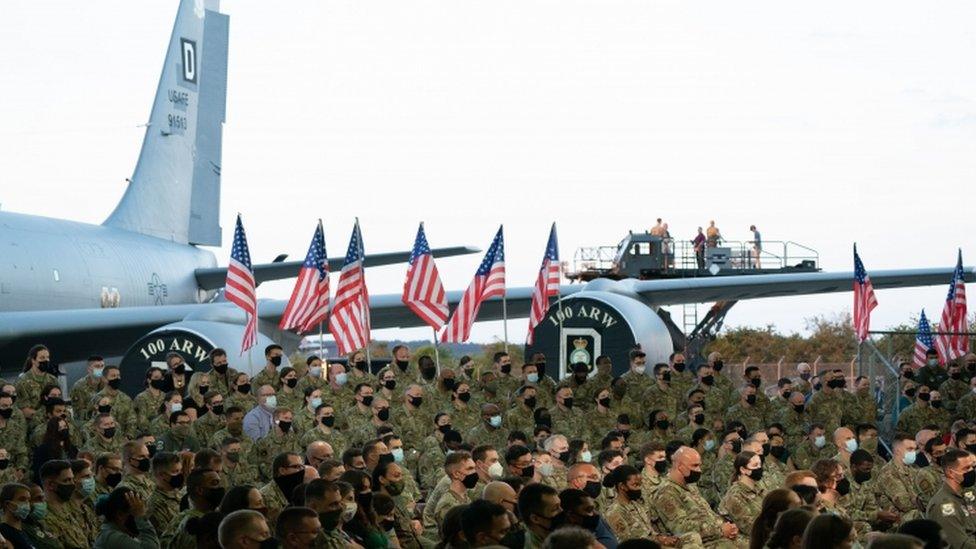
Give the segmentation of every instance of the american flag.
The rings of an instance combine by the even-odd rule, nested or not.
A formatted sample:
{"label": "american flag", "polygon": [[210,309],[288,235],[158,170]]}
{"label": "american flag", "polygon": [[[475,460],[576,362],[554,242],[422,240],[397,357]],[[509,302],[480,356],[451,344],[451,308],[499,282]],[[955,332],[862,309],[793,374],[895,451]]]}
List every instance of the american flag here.
{"label": "american flag", "polygon": [[286,306],[279,324],[281,330],[296,329],[299,334],[309,332],[327,318],[330,297],[328,264],[323,227],[320,219],[317,226],[291,296]]}
{"label": "american flag", "polygon": [[470,334],[470,330],[482,302],[491,297],[505,295],[505,278],[504,255],[503,228],[500,227],[483,259],[471,283],[464,293],[454,312],[441,336],[441,342],[463,342],[467,340]]}
{"label": "american flag", "polygon": [[853,321],[856,334],[859,342],[863,342],[868,336],[870,321],[870,313],[878,304],[873,290],[873,286],[854,245],[854,279],[853,290],[854,294]]}
{"label": "american flag", "polygon": [[340,354],[348,354],[364,348],[369,344],[370,336],[369,300],[364,277],[363,260],[364,256],[362,239],[358,219],[354,226],[346,256],[341,271],[332,313],[329,319],[329,330],[336,342]]}
{"label": "american flag", "polygon": [[543,259],[533,291],[530,312],[527,340],[527,344],[533,344],[533,330],[544,318],[549,307],[549,297],[559,295],[560,271],[558,248],[555,223],[553,223]]}
{"label": "american flag", "polygon": [[247,318],[242,343],[241,355],[257,343],[257,310],[256,285],[248,246],[240,215],[237,217],[231,256],[227,272],[227,278],[225,284],[225,296],[227,300],[237,305],[245,311]]}
{"label": "american flag", "polygon": [[447,299],[424,231],[423,222],[418,229],[413,250],[409,259],[407,272],[402,297],[403,303],[436,331],[440,329],[446,322],[449,315]]}
{"label": "american flag", "polygon": [[[968,336],[962,334],[969,331],[964,277],[961,254],[961,249],[958,255],[957,264],[953,274],[938,330],[943,333],[938,336],[935,342],[942,364],[965,354],[970,350]],[[957,335],[948,335],[952,333]]]}
{"label": "american flag", "polygon": [[926,363],[926,352],[934,347],[934,343],[930,325],[923,309],[920,316],[914,350],[913,364],[917,368],[924,366]]}

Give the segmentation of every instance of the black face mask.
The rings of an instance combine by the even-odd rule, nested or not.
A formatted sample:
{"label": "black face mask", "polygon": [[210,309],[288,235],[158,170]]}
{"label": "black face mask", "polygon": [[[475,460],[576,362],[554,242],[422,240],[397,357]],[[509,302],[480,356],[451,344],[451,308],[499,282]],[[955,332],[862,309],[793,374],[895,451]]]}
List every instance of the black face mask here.
{"label": "black face mask", "polygon": [[976,372],[976,363],[967,363],[967,370],[971,372]]}
{"label": "black face mask", "polygon": [[846,385],[846,379],[833,379],[828,382],[828,386],[834,389],[843,389]]}
{"label": "black face mask", "polygon": [[667,470],[668,466],[667,460],[662,460],[654,462],[654,468],[656,472],[660,474],[664,474]]}
{"label": "black face mask", "polygon": [[335,416],[323,416],[320,421],[323,426],[328,427],[330,428],[334,426],[335,422]]}
{"label": "black face mask", "polygon": [[821,383],[817,383],[813,385],[813,389],[818,392],[822,390],[822,385]]}
{"label": "black face mask", "polygon": [[639,490],[633,490],[629,489],[626,490],[627,498],[631,501],[638,501],[642,500],[642,491],[638,489]]}
{"label": "black face mask", "polygon": [[371,509],[372,497],[373,496],[372,492],[364,492],[362,493],[357,493],[355,497],[359,509],[367,510]]}
{"label": "black face mask", "polygon": [[976,470],[972,470],[965,473],[961,482],[961,486],[965,488],[970,488],[976,485]]}
{"label": "black face mask", "polygon": [[110,405],[99,405],[98,408],[98,412],[100,413],[104,413],[106,414],[111,412],[112,406]]}
{"label": "black face mask", "polygon": [[300,470],[296,472],[275,477],[274,480],[284,494],[288,497],[293,493],[296,487],[302,483],[304,476],[304,470]]}
{"label": "black face mask", "polygon": [[601,483],[592,481],[587,481],[583,489],[584,492],[592,498],[596,499],[600,495],[601,487]]}
{"label": "black face mask", "polygon": [[110,428],[106,428],[103,432],[103,436],[108,439],[112,439],[115,435],[116,433],[116,429],[117,428],[114,427]]}
{"label": "black face mask", "polygon": [[453,378],[443,378],[443,384],[444,388],[448,391],[453,391],[456,387],[456,380]]}
{"label": "black face mask", "polygon": [[570,409],[573,407],[574,401],[573,397],[566,397],[568,398],[564,398],[563,404],[566,408]]}
{"label": "black face mask", "polygon": [[0,470],[5,470],[9,467],[10,461],[9,459],[0,459]]}
{"label": "black face mask", "polygon": [[356,361],[354,364],[354,367],[364,372],[367,370],[367,362],[364,360],[360,361]]}
{"label": "black face mask", "polygon": [[222,415],[224,411],[224,407],[223,404],[216,404],[212,406],[211,405],[210,411],[215,415]]}
{"label": "black face mask", "polygon": [[112,488],[114,488],[121,482],[122,478],[122,473],[113,473],[108,475],[107,475],[105,480],[107,485]]}
{"label": "black face mask", "polygon": [[395,364],[402,370],[400,371],[405,371],[409,365],[409,361],[399,360],[395,360]]}
{"label": "black face mask", "polygon": [[436,375],[436,368],[422,368],[421,373],[422,377],[428,381],[433,380]]}
{"label": "black face mask", "polygon": [[940,409],[942,406],[942,401],[940,400],[933,400],[935,401],[931,401],[931,404],[932,408],[936,409]]}
{"label": "black face mask", "polygon": [[712,367],[715,372],[719,372],[723,369],[724,365],[724,361],[716,361],[712,366]]}
{"label": "black face mask", "polygon": [[415,407],[419,407],[421,406],[423,402],[423,398],[421,397],[408,397],[408,400],[411,405]]}
{"label": "black face mask", "polygon": [[11,408],[7,408],[9,409],[4,409],[0,410],[0,416],[4,419],[9,419],[12,415],[13,409]]}
{"label": "black face mask", "polygon": [[280,356],[274,356],[269,359],[269,361],[273,366],[277,367],[281,365],[282,361],[282,357]]}
{"label": "black face mask", "polygon": [[790,390],[786,390],[781,393],[781,397],[785,400],[788,400],[791,395],[792,395],[792,391]]}
{"label": "black face mask", "polygon": [[397,384],[396,380],[394,379],[389,379],[383,382],[384,389],[385,388],[390,391],[394,390]]}
{"label": "black face mask", "polygon": [[714,376],[710,375],[706,375],[701,378],[701,382],[705,385],[708,386],[712,386],[714,383]]}
{"label": "black face mask", "polygon": [[529,465],[521,469],[521,478],[530,479],[534,476],[535,470],[534,465]]}
{"label": "black face mask", "polygon": [[701,477],[702,473],[701,471],[695,471],[693,470],[689,472],[689,474],[684,476],[685,484],[694,484],[698,482]]}
{"label": "black face mask", "polygon": [[69,501],[73,494],[74,494],[75,488],[74,484],[56,484],[55,493],[59,499],[65,502]]}
{"label": "black face mask", "polygon": [[806,485],[796,485],[791,488],[800,498],[802,502],[808,505],[812,505],[816,500],[818,488]]}
{"label": "black face mask", "polygon": [[501,364],[500,369],[501,373],[506,374],[510,374],[512,368],[511,364]]}
{"label": "black face mask", "polygon": [[738,439],[731,442],[731,446],[732,450],[733,453],[737,454],[741,452],[742,444],[742,443],[741,439]]}
{"label": "black face mask", "polygon": [[701,425],[705,421],[705,417],[703,413],[697,413],[699,414],[695,414],[692,418],[693,423]]}
{"label": "black face mask", "polygon": [[558,454],[557,458],[560,462],[565,463],[570,459],[571,455],[570,451],[566,450]]}
{"label": "black face mask", "polygon": [[918,399],[924,402],[926,402],[930,401],[930,393],[918,393]]}
{"label": "black face mask", "polygon": [[209,386],[207,385],[200,385],[199,384],[198,389],[201,395],[205,395],[209,390]]}
{"label": "black face mask", "polygon": [[285,384],[290,388],[294,388],[297,386],[298,380],[297,378],[290,378],[285,381]]}
{"label": "black face mask", "polygon": [[750,405],[755,405],[757,399],[756,395],[752,394],[746,396],[746,402]]}
{"label": "black face mask", "polygon": [[150,470],[151,462],[149,458],[142,458],[137,460],[136,459],[137,463],[136,468],[142,472],[147,472]]}
{"label": "black face mask", "polygon": [[665,372],[661,374],[662,378],[662,380],[666,383],[670,383],[672,377],[670,372]]}
{"label": "black face mask", "polygon": [[366,395],[362,397],[362,404],[367,407],[371,406],[374,397],[371,395]]}
{"label": "black face mask", "polygon": [[377,412],[377,416],[379,420],[385,422],[389,420],[390,414],[389,408],[382,408]]}
{"label": "black face mask", "polygon": [[667,430],[670,426],[670,422],[667,420],[657,420],[655,423],[656,428],[660,429],[661,430]]}
{"label": "black face mask", "polygon": [[458,393],[458,398],[461,402],[466,403],[470,401],[471,400],[471,396],[470,392],[464,392],[462,393]]}
{"label": "black face mask", "polygon": [[770,447],[770,454],[780,462],[785,462],[787,458],[788,454],[787,447],[783,446]]}
{"label": "black face mask", "polygon": [[915,375],[914,371],[912,370],[906,370],[903,374],[903,378],[910,380],[914,379]]}
{"label": "black face mask", "polygon": [[916,459],[914,464],[916,467],[923,468],[929,466],[930,462],[925,453],[921,452],[916,452]]}
{"label": "black face mask", "polygon": [[599,524],[600,517],[597,513],[593,515],[586,515],[581,517],[580,526],[584,529],[592,532],[595,531]]}
{"label": "black face mask", "polygon": [[611,400],[608,396],[604,398],[598,399],[598,404],[606,408],[609,408],[611,404]]}
{"label": "black face mask", "polygon": [[237,389],[239,393],[243,394],[247,394],[250,393],[251,389],[251,385],[250,383],[247,383],[239,385]]}
{"label": "black face mask", "polygon": [[121,383],[121,379],[119,378],[114,378],[116,379],[108,380],[107,382],[108,386],[114,390],[116,390],[120,387]]}
{"label": "black face mask", "polygon": [[804,413],[805,405],[801,404],[799,405],[793,405],[793,408],[796,413],[800,414]]}
{"label": "black face mask", "polygon": [[222,374],[226,373],[226,372],[228,368],[228,364],[224,363],[222,364],[213,364],[213,368],[217,373]]}
{"label": "black face mask", "polygon": [[975,454],[976,454],[976,444],[967,444],[969,445],[965,445],[968,452]]}
{"label": "black face mask", "polygon": [[864,472],[858,471],[853,471],[853,478],[858,484],[862,484],[870,480],[871,476],[871,471]]}
{"label": "black face mask", "polygon": [[763,453],[761,457],[761,458],[770,454],[771,448],[771,444],[769,443],[764,443],[766,444],[762,444]]}
{"label": "black face mask", "polygon": [[757,482],[761,480],[763,475],[763,469],[761,468],[749,470],[749,477],[753,480]]}
{"label": "black face mask", "polygon": [[278,427],[280,428],[283,433],[287,434],[290,430],[292,426],[292,422],[286,421],[279,421],[278,423]]}
{"label": "black face mask", "polygon": [[679,363],[674,363],[673,367],[675,371],[681,373],[685,371],[685,367],[686,367],[685,363],[681,362]]}
{"label": "black face mask", "polygon": [[758,378],[754,378],[750,379],[750,382],[753,387],[758,388],[761,386],[762,382],[761,378],[756,377]]}
{"label": "black face mask", "polygon": [[836,490],[841,496],[845,496],[850,493],[850,481],[845,477],[836,483]]}
{"label": "black face mask", "polygon": [[470,489],[474,488],[477,484],[479,479],[477,472],[473,472],[462,479],[462,484],[466,489]]}
{"label": "black face mask", "polygon": [[531,409],[535,409],[537,402],[537,398],[534,396],[530,397],[528,397],[524,398],[524,402],[525,406]]}
{"label": "black face mask", "polygon": [[960,372],[954,372],[949,374],[949,377],[954,380],[960,380],[962,376]]}
{"label": "black face mask", "polygon": [[154,457],[156,453],[157,449],[155,443],[148,443],[146,446],[150,458]]}
{"label": "black face mask", "polygon": [[581,385],[587,381],[587,375],[584,371],[584,373],[575,373],[574,376],[576,382]]}
{"label": "black face mask", "polygon": [[914,398],[916,394],[916,390],[912,388],[908,389],[907,388],[904,395],[910,399]]}
{"label": "black face mask", "polygon": [[178,489],[182,487],[184,483],[184,474],[178,474],[170,476],[169,481],[170,486],[175,489]]}

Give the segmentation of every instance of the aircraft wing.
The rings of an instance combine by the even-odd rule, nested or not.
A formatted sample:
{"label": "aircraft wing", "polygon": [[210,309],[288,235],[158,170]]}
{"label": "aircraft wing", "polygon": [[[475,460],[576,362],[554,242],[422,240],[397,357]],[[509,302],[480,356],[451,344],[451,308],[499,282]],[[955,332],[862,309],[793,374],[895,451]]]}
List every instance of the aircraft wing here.
{"label": "aircraft wing", "polygon": [[[0,358],[4,369],[11,369],[11,360],[21,360],[31,345],[42,342],[56,349],[60,361],[79,360],[94,351],[110,356],[123,354],[129,345],[153,329],[186,319],[207,320],[244,324],[244,314],[238,307],[226,302],[104,309],[0,312]],[[562,297],[594,291],[605,291],[634,297],[655,306],[687,303],[768,298],[852,291],[853,272],[710,277],[649,281],[600,279],[585,285],[565,285],[560,288]],[[874,288],[883,289],[947,284],[954,272],[951,268],[875,271],[870,274]],[[371,323],[374,329],[423,326],[422,322],[402,304],[400,294],[371,295]],[[531,303],[532,287],[507,289],[507,308],[509,318],[527,317]],[[286,305],[285,300],[259,300],[259,315],[262,321],[277,323]],[[502,319],[502,299],[492,298],[481,305],[478,321]],[[464,292],[452,291],[446,294],[453,310]],[[965,267],[966,282],[976,281],[976,271],[971,267]]]}
{"label": "aircraft wing", "polygon": [[[285,261],[273,263],[253,265],[256,282],[259,284],[266,281],[292,278],[296,277],[303,261]],[[210,290],[223,288],[226,278],[227,267],[195,269],[194,274],[198,285],[201,289]],[[369,254],[365,257],[364,266],[369,267],[381,266],[408,262],[411,251],[399,251]],[[481,249],[465,246],[457,246],[432,249],[433,256],[438,258],[477,253]],[[330,272],[334,272],[340,270],[345,258],[341,257],[328,258]]]}

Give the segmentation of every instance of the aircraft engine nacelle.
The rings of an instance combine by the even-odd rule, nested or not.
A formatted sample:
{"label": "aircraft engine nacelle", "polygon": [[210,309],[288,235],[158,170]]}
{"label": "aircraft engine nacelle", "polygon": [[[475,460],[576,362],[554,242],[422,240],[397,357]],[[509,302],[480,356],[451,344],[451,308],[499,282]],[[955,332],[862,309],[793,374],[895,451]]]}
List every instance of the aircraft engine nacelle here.
{"label": "aircraft engine nacelle", "polygon": [[593,372],[596,356],[605,355],[611,356],[614,376],[627,372],[628,366],[628,353],[638,344],[647,355],[648,372],[657,362],[666,362],[674,349],[673,341],[665,323],[653,308],[645,303],[636,295],[627,295],[625,283],[606,280],[592,282],[582,291],[562,299],[561,305],[554,301],[546,316],[534,331],[534,344],[526,346],[525,355],[527,359],[535,352],[543,352],[547,358],[547,374],[558,380],[568,376],[568,365],[578,362],[587,363]]}
{"label": "aircraft engine nacelle", "polygon": [[132,396],[143,390],[144,374],[154,364],[166,369],[166,354],[177,351],[194,371],[210,371],[209,354],[216,347],[227,350],[229,366],[239,371],[253,374],[265,365],[264,348],[274,342],[259,330],[256,343],[245,356],[240,354],[243,326],[239,323],[231,323],[212,320],[185,320],[160,327],[148,333],[137,341],[126,351],[120,363],[124,391]]}

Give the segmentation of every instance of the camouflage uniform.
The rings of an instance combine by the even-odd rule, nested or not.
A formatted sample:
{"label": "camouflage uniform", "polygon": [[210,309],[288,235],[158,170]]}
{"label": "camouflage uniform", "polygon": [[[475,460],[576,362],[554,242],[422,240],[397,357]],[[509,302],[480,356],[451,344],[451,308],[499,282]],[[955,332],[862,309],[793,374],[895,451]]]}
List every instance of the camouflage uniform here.
{"label": "camouflage uniform", "polygon": [[937,365],[933,367],[926,365],[918,369],[915,374],[914,381],[919,385],[925,385],[934,390],[941,386],[948,379],[948,372],[945,367]]}
{"label": "camouflage uniform", "polygon": [[235,391],[225,397],[225,409],[236,406],[241,408],[245,414],[257,406],[257,398],[252,394],[243,394],[238,391]]}
{"label": "camouflage uniform", "polygon": [[503,414],[503,424],[514,430],[520,430],[528,436],[531,436],[535,425],[533,411],[518,403],[517,405]]}
{"label": "camouflage uniform", "polygon": [[964,419],[971,420],[972,418],[976,418],[976,393],[971,390],[968,394],[961,398],[956,406],[955,414],[953,419]]}
{"label": "camouflage uniform", "polygon": [[[479,425],[470,430],[464,440],[474,445],[489,444],[497,450],[502,451],[507,447],[507,439],[509,434],[509,430],[503,426],[495,429],[483,421]],[[406,439],[404,443],[406,446]]]}
{"label": "camouflage uniform", "polygon": [[246,459],[242,459],[237,465],[231,468],[224,464],[221,470],[221,475],[222,485],[228,489],[234,486],[245,485],[258,485],[260,480],[257,465]]}
{"label": "camouflage uniform", "polygon": [[419,408],[412,410],[407,410],[406,407],[401,407],[396,415],[391,411],[391,421],[396,427],[396,431],[400,434],[405,447],[417,447],[422,440],[428,435],[433,428],[432,418],[424,411]]}
{"label": "camouflage uniform", "polygon": [[[660,475],[652,476],[649,471],[651,468],[645,467],[641,474],[641,485],[642,497],[645,503],[652,503],[655,497],[657,490],[663,483],[664,477]],[[653,518],[649,516],[649,521]]]}
{"label": "camouflage uniform", "polygon": [[434,510],[434,519],[438,524],[442,524],[447,513],[451,509],[456,506],[468,504],[471,501],[466,491],[459,495],[452,490],[448,489],[440,498],[437,503]]}
{"label": "camouflage uniform", "polygon": [[104,439],[103,437],[96,435],[89,438],[88,442],[84,445],[83,450],[88,451],[97,456],[99,453],[111,453],[121,455],[122,446],[124,445],[124,437],[120,432],[110,439]]}
{"label": "camouflage uniform", "polygon": [[795,453],[798,447],[807,436],[808,426],[813,422],[806,409],[801,413],[796,412],[791,405],[782,412],[777,421],[783,425],[783,431],[785,440],[785,444],[791,453]]}
{"label": "camouflage uniform", "polygon": [[163,534],[160,535],[160,547],[166,547],[169,549],[196,549],[197,545],[195,536],[189,534],[186,530],[186,523],[192,518],[198,518],[206,514],[191,507],[180,512],[169,525]]}
{"label": "camouflage uniform", "polygon": [[299,443],[298,435],[290,431],[285,434],[280,434],[275,428],[266,436],[254,443],[250,456],[251,462],[257,465],[260,477],[264,482],[272,479],[271,465],[275,456],[282,452],[293,452],[303,455],[303,449]]}
{"label": "camouflage uniform", "polygon": [[801,442],[792,454],[794,465],[799,469],[809,469],[815,461],[822,459],[827,459],[834,455],[836,448],[827,444],[822,448],[818,449],[808,437]]}
{"label": "camouflage uniform", "polygon": [[939,423],[935,410],[928,405],[920,405],[917,401],[903,410],[900,414],[897,421],[897,429],[899,431],[914,435],[926,425],[932,423]]}
{"label": "camouflage uniform", "polygon": [[25,440],[26,434],[26,423],[23,419],[22,414],[20,420],[15,420],[16,412],[11,418],[7,420],[4,426],[0,427],[0,447],[7,449],[10,456],[11,466],[25,468],[29,466],[29,453]]}
{"label": "camouflage uniform", "polygon": [[583,424],[585,420],[584,415],[579,409],[575,408],[563,409],[558,406],[554,406],[549,409],[552,425],[553,433],[564,434],[568,439],[584,437],[584,428]]}
{"label": "camouflage uniform", "polygon": [[[481,418],[480,411],[470,405],[466,405],[462,406],[455,402],[444,409],[444,411],[450,414],[452,428],[464,434],[476,426],[481,422]],[[509,426],[510,428],[514,428],[511,423],[506,420],[508,416],[503,414],[505,419],[504,424]]]}
{"label": "camouflage uniform", "polygon": [[159,415],[158,411],[165,398],[165,393],[159,390],[158,394],[154,394],[151,390],[147,389],[139,393],[133,401],[133,411],[135,415],[136,430],[144,432],[149,430],[151,420]]}
{"label": "camouflage uniform", "polygon": [[923,517],[918,506],[916,485],[917,479],[917,469],[906,466],[893,459],[882,467],[876,481],[879,508],[892,509],[901,514],[901,522]]}
{"label": "camouflage uniform", "polygon": [[435,519],[434,511],[441,497],[450,489],[451,481],[443,471],[442,466],[440,477],[429,491],[426,504],[423,511],[422,520],[426,535],[433,537],[438,536],[439,523]]}
{"label": "camouflage uniform", "polygon": [[652,384],[656,384],[655,380],[650,376],[642,372],[636,372],[631,369],[620,376],[627,388],[626,395],[631,401],[640,402],[643,397],[645,392],[649,389]]}
{"label": "camouflage uniform", "polygon": [[206,446],[213,438],[214,433],[225,428],[225,424],[224,417],[211,413],[207,413],[193,423],[193,427],[196,439],[202,444]]}
{"label": "camouflage uniform", "polygon": [[675,394],[680,396],[679,401],[683,403],[683,399],[688,393],[697,383],[695,376],[688,370],[686,365],[686,369],[682,372],[672,371],[672,375],[671,386],[675,393]]}
{"label": "camouflage uniform", "polygon": [[863,483],[857,483],[849,473],[848,477],[851,484],[851,492],[845,498],[846,502],[846,506],[850,513],[851,519],[857,522],[864,523],[868,527],[877,521],[878,505],[876,480],[872,478]]}
{"label": "camouflage uniform", "polygon": [[855,425],[859,423],[875,423],[878,419],[878,404],[871,393],[867,392],[859,392],[853,395],[852,408],[847,412],[851,420],[851,424]]}
{"label": "camouflage uniform", "polygon": [[920,505],[920,509],[926,509],[931,500],[944,482],[945,476],[940,466],[932,464],[918,470],[916,476],[916,487],[918,491],[917,495]]}
{"label": "camouflage uniform", "polygon": [[714,489],[718,500],[721,501],[731,486],[731,481],[734,470],[734,462],[735,454],[730,452],[721,457],[716,460],[711,469],[711,476]]}
{"label": "camouflage uniform", "polygon": [[700,383],[695,386],[695,388],[704,392],[704,399],[702,402],[706,418],[706,422],[711,422],[717,419],[721,419],[730,405],[727,392],[719,387],[717,381],[722,376],[715,376],[716,382],[711,386]]}
{"label": "camouflage uniform", "polygon": [[957,549],[971,549],[976,546],[976,508],[976,499],[971,491],[957,494],[944,483],[932,499],[926,511],[926,518],[938,522],[950,547]]}
{"label": "camouflage uniform", "polygon": [[86,525],[80,521],[77,510],[69,503],[53,505],[49,502],[47,515],[41,522],[42,530],[51,533],[56,533],[62,544],[67,549],[86,549],[91,547],[92,541],[89,537]]}
{"label": "camouflage uniform", "polygon": [[[14,384],[16,389],[18,408],[22,408],[27,407],[34,408],[40,400],[40,395],[44,386],[49,385],[60,386],[56,377],[46,372],[35,374],[30,370],[20,375]],[[43,413],[43,409],[39,411]]]}
{"label": "camouflage uniform", "polygon": [[153,525],[156,532],[164,532],[166,528],[173,520],[179,512],[180,504],[180,495],[178,491],[164,492],[158,489],[154,489],[151,494],[148,500],[147,511],[147,517]]}
{"label": "camouflage uniform", "polygon": [[758,404],[758,399],[756,405],[750,405],[739,402],[729,408],[727,414],[729,418],[733,418],[743,423],[750,433],[764,429],[766,424],[766,417],[764,411]]}
{"label": "camouflage uniform", "polygon": [[112,408],[110,413],[116,421],[118,426],[117,431],[126,437],[131,438],[136,434],[137,424],[132,399],[127,395],[120,391],[105,387],[94,395],[90,401],[90,406],[93,410],[97,409],[99,401],[104,398],[109,400]]}
{"label": "camouflage uniform", "polygon": [[542,477],[541,483],[549,486],[559,491],[564,490],[567,486],[567,468],[554,465],[553,473],[551,475]]}
{"label": "camouflage uniform", "polygon": [[232,434],[226,427],[215,432],[210,439],[209,447],[218,450],[220,449],[224,439],[229,438],[237,438],[240,442],[242,456],[246,457],[251,455],[254,442],[242,432],[238,434]]}
{"label": "camouflage uniform", "polygon": [[962,379],[952,379],[950,378],[941,384],[938,389],[943,399],[945,409],[951,414],[955,413],[959,401],[970,392],[970,388],[967,382]]}
{"label": "camouflage uniform", "polygon": [[[679,395],[678,391],[671,384],[663,390],[658,383],[653,383],[642,395],[640,401],[642,407],[645,412],[649,412],[653,410],[661,410],[667,412],[670,417],[674,417],[678,411]],[[646,413],[641,415],[647,415]]]}
{"label": "camouflage uniform", "polygon": [[208,374],[210,381],[210,391],[220,393],[226,397],[230,392],[230,383],[240,374],[237,370],[228,366],[224,374],[221,374],[212,368],[207,374]]}
{"label": "camouflage uniform", "polygon": [[[497,388],[497,394],[505,403],[509,402],[515,392],[522,384],[522,380],[513,376],[501,374],[497,376],[496,380]],[[508,407],[506,406],[502,406],[502,410]]]}
{"label": "camouflage uniform", "polygon": [[703,547],[737,548],[736,543],[722,536],[722,526],[724,521],[716,515],[694,485],[682,486],[667,477],[657,492],[653,506],[667,534],[681,537],[690,534],[700,534]]}
{"label": "camouflage uniform", "polygon": [[317,441],[324,441],[332,446],[335,456],[340,456],[349,446],[348,438],[340,431],[333,429],[329,433],[323,432],[321,428],[315,427],[304,432],[299,440],[300,446],[306,449],[310,443]]}
{"label": "camouflage uniform", "polygon": [[302,408],[304,407],[304,395],[293,389],[285,388],[279,389],[276,395],[277,403],[277,408],[287,408],[296,413]]}
{"label": "camouflage uniform", "polygon": [[619,499],[615,499],[602,515],[617,537],[618,541],[622,542],[631,539],[638,539],[649,538],[656,535],[651,523],[647,505],[641,501],[631,501],[623,504]]}
{"label": "camouflage uniform", "polygon": [[22,523],[22,529],[24,533],[28,537],[35,549],[64,549],[64,546],[56,533],[46,531],[42,523],[35,522],[32,518]]}
{"label": "camouflage uniform", "polygon": [[[444,465],[446,453],[439,444],[429,445],[423,452],[418,461],[417,471],[421,486],[429,490],[433,488],[441,477],[446,478],[444,471]],[[433,503],[428,496],[427,506],[429,506]]]}
{"label": "camouflage uniform", "polygon": [[69,397],[73,408],[78,417],[88,417],[92,414],[89,405],[92,396],[104,387],[103,378],[96,378],[88,374],[77,380],[72,386],[69,392]]}
{"label": "camouflage uniform", "polygon": [[151,495],[155,488],[155,483],[149,473],[137,475],[125,475],[118,486],[127,487],[134,491],[144,502],[148,502]]}
{"label": "camouflage uniform", "polygon": [[815,423],[822,423],[828,436],[841,426],[841,422],[844,415],[844,401],[840,394],[839,390],[835,390],[829,394],[823,391],[815,393],[807,405],[811,421]]}
{"label": "camouflage uniform", "polygon": [[325,529],[319,531],[319,533],[310,546],[314,549],[344,549],[350,546],[349,542],[341,533],[338,529],[330,530],[323,530]]}
{"label": "camouflage uniform", "polygon": [[586,430],[583,437],[588,443],[591,448],[599,448],[603,438],[610,431],[616,429],[617,419],[617,415],[611,410],[605,413],[599,412],[595,407],[585,418],[584,426]]}
{"label": "camouflage uniform", "polygon": [[740,481],[732,483],[718,507],[717,511],[721,515],[730,517],[742,533],[746,535],[750,532],[752,524],[761,511],[763,498],[765,497],[765,491],[759,483],[751,487]]}
{"label": "camouflage uniform", "polygon": [[[251,378],[251,393],[256,396],[259,389],[265,385],[269,385],[273,387],[276,392],[280,391],[282,385],[279,372],[277,368],[273,368],[273,373],[270,374],[266,365],[260,372]],[[281,366],[287,366],[286,362],[284,359]]]}
{"label": "camouflage uniform", "polygon": [[269,527],[274,531],[277,518],[280,513],[284,508],[289,506],[288,497],[283,493],[278,485],[274,480],[270,480],[269,482],[259,489],[266,506],[268,510],[267,515]]}

